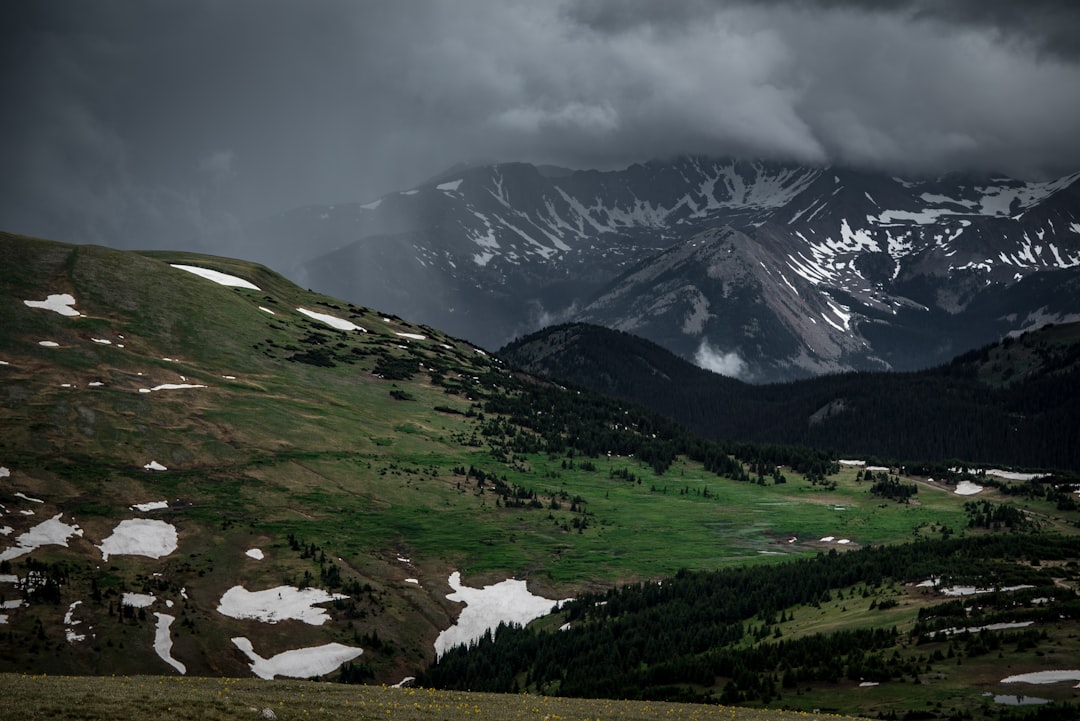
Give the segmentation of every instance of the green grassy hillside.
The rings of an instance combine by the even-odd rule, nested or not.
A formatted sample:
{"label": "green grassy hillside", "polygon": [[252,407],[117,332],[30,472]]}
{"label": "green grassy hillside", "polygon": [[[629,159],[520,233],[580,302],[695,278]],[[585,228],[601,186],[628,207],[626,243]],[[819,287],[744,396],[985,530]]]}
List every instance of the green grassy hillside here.
{"label": "green grassy hillside", "polygon": [[[680,570],[770,564],[789,558],[920,538],[994,533],[974,526],[951,477],[891,473],[901,482],[918,484],[918,497],[903,503],[872,492],[873,481],[821,451],[707,442],[635,406],[533,380],[469,344],[399,318],[303,290],[264,267],[240,261],[181,253],[132,253],[0,234],[0,481],[0,671],[58,674],[178,673],[155,644],[166,616],[171,657],[191,675],[250,676],[253,664],[231,639],[247,637],[261,658],[333,643],[364,651],[348,663],[305,675],[389,683],[423,672],[435,658],[434,641],[458,618],[463,604],[448,599],[451,572],[472,589],[517,577],[535,594],[560,600],[625,582],[661,579]],[[234,618],[218,610],[227,591],[235,586],[287,595],[308,587],[346,596],[323,604],[325,623]],[[1046,491],[1054,484],[982,480],[984,500],[1030,519],[1032,529],[1075,533],[1077,512]],[[180,263],[226,272],[259,288],[229,287],[171,266]],[[62,294],[72,295],[73,316],[35,305]],[[299,308],[363,328],[340,331]],[[115,535],[134,521],[140,532],[124,545]]]}

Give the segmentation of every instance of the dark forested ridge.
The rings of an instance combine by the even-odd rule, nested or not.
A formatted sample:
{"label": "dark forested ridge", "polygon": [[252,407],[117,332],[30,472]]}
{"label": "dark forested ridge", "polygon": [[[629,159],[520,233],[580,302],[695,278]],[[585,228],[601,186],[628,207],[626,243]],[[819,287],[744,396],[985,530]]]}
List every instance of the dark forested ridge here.
{"label": "dark forested ridge", "polygon": [[[871,548],[848,553],[830,553],[781,565],[735,568],[714,572],[683,572],[661,582],[647,582],[582,596],[562,607],[559,631],[504,626],[468,648],[453,648],[425,673],[420,683],[435,687],[507,692],[526,691],[578,696],[722,701],[726,703],[773,702],[781,695],[810,684],[898,680],[929,672],[931,663],[960,655],[972,658],[1000,648],[1002,643],[1025,644],[1023,637],[970,634],[926,653],[893,653],[898,641],[916,649],[929,642],[946,643],[942,628],[972,624],[970,603],[946,601],[920,610],[917,624],[901,638],[894,625],[845,626],[788,639],[780,630],[799,605],[818,607],[838,596],[851,606],[887,609],[896,606],[896,586],[936,577],[941,585],[970,584],[986,588],[1024,587],[1018,591],[980,595],[981,621],[1080,618],[1080,599],[1074,591],[1054,585],[1063,568],[1050,565],[1080,557],[1080,541],[1074,538],[1014,534]],[[1039,605],[1048,593],[1057,599],[1051,611]]]}
{"label": "dark forested ridge", "polygon": [[1073,401],[1080,396],[1080,323],[1049,326],[962,355],[947,365],[911,373],[848,373],[782,384],[753,386],[703,370],[642,339],[622,332],[576,324],[549,328],[516,341],[499,352],[504,359],[528,371],[645,405],[711,438],[802,445],[900,461],[953,459],[1038,468],[1080,469],[1080,406]]}

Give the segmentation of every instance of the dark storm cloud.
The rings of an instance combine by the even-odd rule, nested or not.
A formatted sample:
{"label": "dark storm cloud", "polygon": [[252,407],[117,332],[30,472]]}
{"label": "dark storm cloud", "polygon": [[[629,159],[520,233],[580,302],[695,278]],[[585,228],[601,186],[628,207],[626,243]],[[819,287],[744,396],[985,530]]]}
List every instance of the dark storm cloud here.
{"label": "dark storm cloud", "polygon": [[660,28],[678,28],[713,17],[720,11],[737,6],[785,6],[789,9],[809,11],[843,11],[903,15],[913,20],[938,21],[956,25],[977,27],[1020,39],[1045,52],[1075,59],[1080,56],[1080,5],[1074,0],[933,0],[687,0],[675,3],[659,3],[648,0],[579,0],[567,6],[566,15],[573,20],[598,31],[619,32],[644,25]]}
{"label": "dark storm cloud", "polygon": [[458,161],[516,160],[607,167],[678,153],[753,155],[815,163],[844,163],[908,172],[990,168],[1037,177],[1080,169],[1080,55],[1073,40],[1079,30],[1075,2],[776,0],[757,2],[610,0],[551,2],[476,0],[392,2],[241,0],[98,2],[13,2],[0,7],[0,89],[7,105],[0,117],[0,228],[77,241],[136,247],[198,247],[257,258],[257,238],[245,239],[240,227],[252,218],[308,203],[361,202],[417,182]]}

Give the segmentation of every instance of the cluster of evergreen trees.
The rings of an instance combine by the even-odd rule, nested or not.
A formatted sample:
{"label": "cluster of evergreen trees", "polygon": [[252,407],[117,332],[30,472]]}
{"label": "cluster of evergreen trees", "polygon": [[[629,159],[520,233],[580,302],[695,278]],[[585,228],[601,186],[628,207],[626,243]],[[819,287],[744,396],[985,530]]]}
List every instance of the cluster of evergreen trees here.
{"label": "cluster of evergreen trees", "polygon": [[[532,371],[640,404],[680,421],[706,437],[807,446],[898,461],[965,459],[1029,467],[1080,470],[1080,405],[1071,401],[1080,396],[1080,344],[1069,329],[1040,331],[969,353],[940,368],[908,373],[848,373],[789,383],[753,386],[705,371],[642,339],[594,326],[575,325],[546,329],[507,346],[500,354]],[[548,336],[560,338],[562,342],[546,347]]]}
{"label": "cluster of evergreen trees", "polygon": [[[534,691],[570,696],[768,702],[785,688],[844,679],[882,680],[916,674],[921,669],[909,657],[891,653],[898,639],[894,629],[843,631],[785,640],[776,625],[789,608],[828,601],[843,588],[862,587],[867,598],[871,588],[937,576],[947,583],[969,583],[983,586],[1029,584],[1037,587],[1052,584],[1048,570],[1014,562],[1023,559],[1073,559],[1080,556],[1080,539],[1048,536],[1008,535],[873,548],[842,554],[834,552],[775,566],[729,569],[713,572],[682,572],[662,582],[645,582],[582,596],[563,607],[567,629],[554,632],[503,626],[470,647],[450,649],[419,679],[422,686],[500,692]],[[1053,608],[1071,611],[1078,603]],[[747,633],[756,641],[746,646]]]}
{"label": "cluster of evergreen trees", "polygon": [[918,487],[912,483],[903,483],[896,477],[881,473],[876,476],[870,489],[870,493],[876,496],[893,499],[899,502],[907,502],[918,493]]}
{"label": "cluster of evergreen trees", "polygon": [[778,467],[788,467],[799,473],[824,477],[839,470],[830,451],[802,447],[709,440],[654,412],[593,393],[584,393],[497,376],[506,392],[488,393],[483,402],[484,420],[481,433],[508,455],[527,452],[544,452],[554,455],[612,456],[633,457],[659,473],[665,472],[680,455],[702,463],[709,472],[737,481],[765,483],[766,478],[782,483]]}

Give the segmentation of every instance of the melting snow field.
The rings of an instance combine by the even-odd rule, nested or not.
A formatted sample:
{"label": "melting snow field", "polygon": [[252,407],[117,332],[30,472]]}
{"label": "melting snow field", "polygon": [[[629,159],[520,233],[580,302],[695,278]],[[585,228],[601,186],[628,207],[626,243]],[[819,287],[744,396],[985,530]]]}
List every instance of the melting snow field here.
{"label": "melting snow field", "polygon": [[46,300],[42,301],[23,300],[25,305],[32,308],[40,308],[50,310],[62,315],[72,317],[76,317],[82,314],[72,307],[76,302],[73,296],[69,294],[54,294],[48,296]]}
{"label": "melting snow field", "polygon": [[167,614],[155,613],[157,620],[155,635],[154,647],[155,651],[160,658],[173,667],[181,674],[186,674],[186,667],[184,664],[172,657],[172,642],[170,632],[170,628],[176,617]]}
{"label": "melting snow field", "polygon": [[950,636],[960,634],[978,633],[987,630],[992,631],[1005,630],[1030,627],[1035,621],[1024,621],[1020,622],[1005,622],[973,627],[953,628],[948,628],[928,634],[931,639],[939,635]]}
{"label": "melting snow field", "polygon": [[150,606],[157,601],[155,595],[130,592],[125,592],[122,596],[121,605],[136,608],[145,608]]}
{"label": "melting snow field", "polygon": [[308,310],[303,308],[297,308],[297,311],[307,316],[324,323],[336,329],[346,331],[352,331],[354,330],[366,333],[366,329],[347,320],[330,315]]}
{"label": "melting snow field", "polygon": [[169,505],[168,501],[159,501],[136,504],[130,507],[133,510],[145,512],[156,510],[167,509]]}
{"label": "melting snow field", "polygon": [[954,493],[960,495],[973,495],[981,492],[985,488],[969,481],[960,481],[956,487]]}
{"label": "melting snow field", "polygon": [[343,663],[358,657],[363,653],[363,649],[331,643],[316,647],[301,648],[280,653],[270,658],[263,658],[254,651],[252,643],[245,637],[234,637],[231,642],[251,660],[250,667],[253,673],[263,679],[271,680],[276,676],[283,676],[295,678],[307,678],[324,675],[334,670]]}
{"label": "melting snow field", "polygon": [[74,613],[78,606],[81,605],[82,601],[75,601],[70,604],[64,617],[65,631],[65,637],[68,643],[74,643],[82,641],[86,638],[85,634],[80,634],[75,631],[74,627],[83,623],[74,619]]}
{"label": "melting snow field", "polygon": [[150,388],[140,388],[139,393],[147,393],[165,390],[193,389],[200,388],[206,388],[207,385],[182,383],[180,384],[163,384]]}
{"label": "melting snow field", "polygon": [[261,290],[257,286],[244,279],[231,275],[217,271],[205,268],[193,266],[177,264],[171,264],[172,267],[190,272],[206,279],[225,286],[245,288],[253,290]]}
{"label": "melting snow field", "polygon": [[557,601],[534,595],[527,590],[526,582],[511,579],[480,589],[470,588],[462,585],[459,572],[454,572],[447,581],[454,592],[446,596],[449,600],[466,604],[455,625],[441,632],[434,644],[437,656],[458,645],[466,645],[482,637],[486,631],[496,629],[500,623],[524,625],[550,612],[553,606],[557,606],[565,601]]}
{"label": "melting snow field", "polygon": [[0,561],[9,560],[25,555],[44,545],[59,545],[67,547],[69,538],[83,535],[83,531],[76,525],[65,524],[59,520],[63,514],[61,513],[35,526],[25,533],[16,538],[16,545],[0,552]]}
{"label": "melting snow field", "polygon": [[109,537],[105,538],[98,547],[102,554],[103,560],[107,561],[110,555],[139,555],[157,559],[168,555],[176,550],[178,543],[177,533],[175,527],[163,521],[157,520],[133,519],[120,522]]}
{"label": "melting snow field", "polygon": [[1031,585],[1023,584],[1021,585],[997,588],[979,588],[972,586],[956,586],[940,589],[940,593],[946,596],[962,596],[975,595],[996,592],[1008,592],[1033,588],[1035,587]]}
{"label": "melting snow field", "polygon": [[311,588],[300,589],[289,586],[280,586],[260,591],[249,591],[241,586],[234,586],[222,596],[217,611],[222,614],[237,619],[253,619],[269,623],[275,623],[286,620],[299,620],[312,625],[322,625],[330,619],[325,609],[313,607],[314,605],[349,597],[341,594],[331,594],[323,590]]}
{"label": "melting snow field", "polygon": [[1002,679],[1001,683],[1014,683],[1047,684],[1065,681],[1080,681],[1080,670],[1073,669],[1065,670],[1041,671],[1010,676]]}
{"label": "melting snow field", "polygon": [[1025,473],[1008,471],[997,469],[989,469],[984,472],[989,476],[994,476],[1008,480],[1023,481],[1028,481],[1044,477],[1048,475],[1043,473]]}

